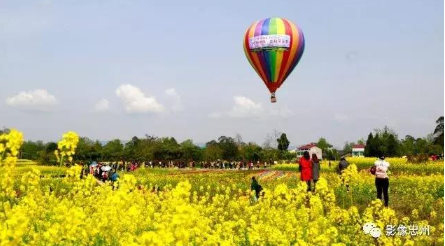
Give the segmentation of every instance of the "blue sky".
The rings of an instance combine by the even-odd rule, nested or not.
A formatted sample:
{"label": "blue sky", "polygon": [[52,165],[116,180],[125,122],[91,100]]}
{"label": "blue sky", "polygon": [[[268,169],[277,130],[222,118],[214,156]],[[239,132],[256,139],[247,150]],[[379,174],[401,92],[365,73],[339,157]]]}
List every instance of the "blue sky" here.
{"label": "blue sky", "polygon": [[[129,139],[134,135],[173,136],[180,141],[191,138],[198,142],[205,142],[223,135],[232,136],[238,133],[247,141],[263,143],[267,134],[275,130],[286,132],[292,146],[314,141],[322,136],[339,148],[346,141],[354,141],[366,136],[372,130],[387,125],[403,136],[410,134],[416,137],[424,137],[434,129],[436,119],[444,113],[444,50],[443,1],[367,1],[363,0],[345,1],[206,1],[70,0],[62,1],[40,0],[31,1],[0,1],[0,125],[7,127],[14,127],[23,131],[27,139],[58,140],[64,131],[72,130],[94,139],[107,140],[114,138]],[[276,16],[286,18],[300,26],[304,33],[306,42],[305,52],[298,66],[277,93],[278,102],[271,105],[269,93],[244,56],[242,41],[245,30],[256,20]]]}

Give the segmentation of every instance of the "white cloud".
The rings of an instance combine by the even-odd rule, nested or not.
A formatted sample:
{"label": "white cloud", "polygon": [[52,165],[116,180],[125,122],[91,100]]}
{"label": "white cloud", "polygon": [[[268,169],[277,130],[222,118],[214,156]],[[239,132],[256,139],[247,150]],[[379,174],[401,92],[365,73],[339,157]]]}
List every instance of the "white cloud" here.
{"label": "white cloud", "polygon": [[256,117],[261,116],[264,110],[261,104],[262,103],[256,103],[250,99],[246,97],[242,96],[235,96],[234,98],[235,104],[232,108],[227,114],[229,117],[236,118],[243,118]]}
{"label": "white cloud", "polygon": [[94,111],[99,112],[104,112],[109,110],[109,101],[106,99],[102,99],[96,103],[94,107]]}
{"label": "white cloud", "polygon": [[242,96],[234,96],[234,100],[235,104],[230,111],[224,112],[215,112],[208,115],[208,117],[214,119],[226,117],[235,118],[252,118],[273,117],[277,117],[286,118],[290,117],[294,115],[293,111],[286,106],[268,105],[267,104],[265,108],[261,103],[257,103],[250,99],[246,97]]}
{"label": "white cloud", "polygon": [[226,117],[235,118],[245,118],[260,117],[264,110],[263,109],[262,105],[260,103],[256,103],[250,99],[246,97],[242,96],[234,96],[234,100],[235,104],[230,111],[224,112],[215,112],[208,115],[209,117],[214,119]]}
{"label": "white cloud", "polygon": [[49,94],[46,90],[40,89],[30,91],[23,91],[16,95],[8,98],[7,97],[6,104],[10,106],[21,108],[27,110],[47,111],[58,103],[58,102],[54,95]]}
{"label": "white cloud", "polygon": [[159,113],[164,111],[164,107],[159,103],[157,101],[154,97],[150,96],[146,96],[139,88],[132,85],[127,84],[123,85],[116,89],[116,94],[122,101],[124,105],[125,111],[128,113]]}
{"label": "white cloud", "polygon": [[214,119],[226,117],[233,118],[255,118],[272,117],[276,117],[287,118],[295,114],[287,107],[278,106],[274,105],[268,105],[267,104],[265,108],[261,103],[257,103],[250,99],[246,97],[242,96],[234,96],[234,101],[235,105],[229,111],[225,112],[215,112],[208,115],[208,117]]}
{"label": "white cloud", "polygon": [[165,91],[165,94],[169,97],[169,101],[170,101],[172,105],[171,107],[172,111],[182,111],[183,109],[183,107],[180,95],[178,93],[175,88],[170,88]]}

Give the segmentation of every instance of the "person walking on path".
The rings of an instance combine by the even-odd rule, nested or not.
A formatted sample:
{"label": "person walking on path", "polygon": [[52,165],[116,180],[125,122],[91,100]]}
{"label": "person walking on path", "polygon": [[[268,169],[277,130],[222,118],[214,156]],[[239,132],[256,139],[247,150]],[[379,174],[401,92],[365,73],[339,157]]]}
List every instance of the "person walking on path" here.
{"label": "person walking on path", "polygon": [[310,155],[308,151],[305,151],[299,161],[300,168],[301,174],[301,180],[306,182],[308,187],[307,191],[311,191],[312,170],[312,164],[310,159]]}
{"label": "person walking on path", "polygon": [[314,190],[312,191],[315,191],[316,184],[319,178],[320,170],[320,162],[316,154],[312,154],[312,178],[314,185]]}
{"label": "person walking on path", "polygon": [[383,193],[385,207],[388,207],[389,199],[388,193],[389,185],[389,180],[387,172],[390,165],[386,160],[385,162],[385,158],[386,157],[382,156],[374,163],[375,169],[375,182],[377,193],[377,198],[381,200],[382,200],[382,195]]}

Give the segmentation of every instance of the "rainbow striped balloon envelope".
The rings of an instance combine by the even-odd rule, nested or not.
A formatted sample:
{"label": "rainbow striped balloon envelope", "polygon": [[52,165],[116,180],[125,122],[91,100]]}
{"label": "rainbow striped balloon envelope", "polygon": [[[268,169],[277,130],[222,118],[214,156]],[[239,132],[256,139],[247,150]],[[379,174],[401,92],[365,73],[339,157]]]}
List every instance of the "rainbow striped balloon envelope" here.
{"label": "rainbow striped balloon envelope", "polygon": [[290,21],[283,18],[268,18],[256,22],[247,29],[243,43],[245,54],[250,63],[257,73],[265,83],[271,93],[271,101],[276,103],[275,92],[281,86],[299,62],[303,54],[305,45],[303,33],[301,29]]}

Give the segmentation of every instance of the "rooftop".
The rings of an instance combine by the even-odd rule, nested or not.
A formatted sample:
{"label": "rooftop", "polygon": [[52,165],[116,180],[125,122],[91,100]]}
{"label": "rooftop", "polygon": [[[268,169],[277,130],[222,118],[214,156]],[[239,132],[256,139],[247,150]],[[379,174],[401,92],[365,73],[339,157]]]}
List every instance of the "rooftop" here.
{"label": "rooftop", "polygon": [[311,143],[298,147],[298,151],[299,150],[309,149],[313,147],[317,147],[317,144],[315,143]]}
{"label": "rooftop", "polygon": [[367,146],[363,144],[356,144],[352,146],[354,147],[352,148],[364,148]]}

